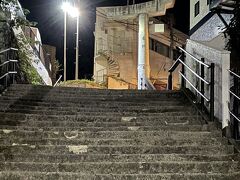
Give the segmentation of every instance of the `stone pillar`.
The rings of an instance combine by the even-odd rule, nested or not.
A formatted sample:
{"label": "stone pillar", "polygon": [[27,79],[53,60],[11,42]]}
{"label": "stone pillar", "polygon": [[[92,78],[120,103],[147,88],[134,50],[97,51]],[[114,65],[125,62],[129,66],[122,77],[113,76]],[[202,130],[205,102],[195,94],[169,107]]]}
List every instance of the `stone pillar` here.
{"label": "stone pillar", "polygon": [[150,79],[150,72],[149,53],[149,19],[148,14],[143,13],[145,14],[139,14],[139,25],[138,44],[138,88],[139,90],[143,90],[146,89],[146,78]]}

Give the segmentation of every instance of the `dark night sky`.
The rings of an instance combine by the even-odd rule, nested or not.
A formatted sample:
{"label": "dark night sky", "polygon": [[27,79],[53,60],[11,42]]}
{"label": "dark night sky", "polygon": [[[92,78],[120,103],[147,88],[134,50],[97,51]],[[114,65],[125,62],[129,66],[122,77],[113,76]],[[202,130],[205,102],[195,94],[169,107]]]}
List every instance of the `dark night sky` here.
{"label": "dark night sky", "polygon": [[[37,27],[39,28],[42,38],[43,43],[55,46],[57,49],[57,58],[61,64],[63,61],[63,30],[64,16],[61,7],[63,0],[19,0],[23,7],[24,8],[29,9],[31,13],[27,17],[30,21],[34,21],[38,23]],[[91,78],[93,72],[94,40],[94,36],[93,34],[95,26],[95,20],[96,16],[95,9],[98,5],[99,6],[125,5],[128,0],[80,0],[81,4],[80,31],[80,65],[79,69],[81,78]],[[74,63],[75,59],[75,43],[76,21],[72,18],[68,18],[68,50],[67,79],[74,79],[74,71],[75,67]],[[189,0],[177,0],[176,3],[177,8],[170,11],[173,11],[177,18],[177,28],[187,33],[188,29],[188,24],[189,20],[188,13],[189,9],[187,4]],[[136,3],[147,1],[148,0],[136,0]]]}

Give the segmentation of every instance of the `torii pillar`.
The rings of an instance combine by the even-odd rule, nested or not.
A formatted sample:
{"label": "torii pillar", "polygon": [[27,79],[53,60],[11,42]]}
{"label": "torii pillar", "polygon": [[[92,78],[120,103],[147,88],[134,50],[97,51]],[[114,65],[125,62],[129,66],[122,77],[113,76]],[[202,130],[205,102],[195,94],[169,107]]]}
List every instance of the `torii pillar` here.
{"label": "torii pillar", "polygon": [[144,14],[139,14],[139,22],[138,41],[138,89],[141,90],[145,90],[146,88],[146,79],[148,79],[150,78],[150,74],[149,51],[149,17],[147,13],[142,13]]}

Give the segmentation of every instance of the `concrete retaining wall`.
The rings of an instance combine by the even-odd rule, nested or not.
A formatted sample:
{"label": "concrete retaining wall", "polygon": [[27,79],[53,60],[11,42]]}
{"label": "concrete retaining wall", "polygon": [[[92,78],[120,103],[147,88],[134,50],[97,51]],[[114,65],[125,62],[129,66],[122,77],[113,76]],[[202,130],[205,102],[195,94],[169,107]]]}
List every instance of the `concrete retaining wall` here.
{"label": "concrete retaining wall", "polygon": [[[209,47],[199,42],[196,42],[192,40],[188,40],[187,43],[186,50],[192,54],[200,59],[203,58],[205,59],[205,63],[210,64],[215,62],[215,117],[219,119],[219,120],[223,122],[223,128],[227,126],[228,125],[229,115],[227,111],[227,108],[229,100],[229,95],[228,91],[229,87],[229,80],[230,80],[228,71],[227,71],[230,67],[230,52],[224,50],[222,51]],[[186,59],[186,63],[194,70],[198,72],[200,72],[200,68],[198,64],[193,59],[188,56]],[[194,85],[200,89],[200,81],[196,79],[194,75],[189,71],[185,71],[188,78]],[[210,81],[210,70],[205,69],[205,74],[206,78]],[[210,88],[206,87],[205,90],[207,98],[208,97],[209,97],[210,92]],[[194,92],[193,88],[192,88],[188,85],[189,88]],[[210,107],[206,104],[208,108]]]}

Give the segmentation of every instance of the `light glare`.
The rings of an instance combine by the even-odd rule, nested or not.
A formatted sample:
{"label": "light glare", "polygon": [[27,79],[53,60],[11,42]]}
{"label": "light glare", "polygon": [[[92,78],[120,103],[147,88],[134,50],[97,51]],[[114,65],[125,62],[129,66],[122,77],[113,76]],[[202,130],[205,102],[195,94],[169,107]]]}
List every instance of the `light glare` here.
{"label": "light glare", "polygon": [[73,17],[78,17],[79,16],[79,12],[78,8],[74,7],[72,7],[70,11],[68,13]]}
{"label": "light glare", "polygon": [[65,2],[61,5],[63,6],[61,7],[64,12],[68,12],[71,11],[72,6],[69,4],[71,3]]}
{"label": "light glare", "polygon": [[78,9],[78,8],[71,6],[71,4],[67,2],[65,2],[61,5],[63,6],[61,7],[63,11],[67,13],[71,16],[74,17],[78,17],[80,14],[79,10]]}

